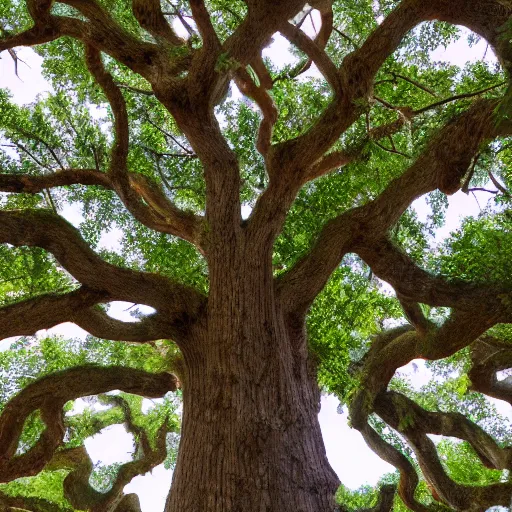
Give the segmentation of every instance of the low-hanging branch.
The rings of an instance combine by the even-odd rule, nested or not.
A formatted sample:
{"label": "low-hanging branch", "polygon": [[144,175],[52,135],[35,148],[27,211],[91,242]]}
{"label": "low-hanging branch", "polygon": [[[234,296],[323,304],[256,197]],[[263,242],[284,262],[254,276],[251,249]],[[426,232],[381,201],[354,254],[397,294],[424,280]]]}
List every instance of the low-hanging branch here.
{"label": "low-hanging branch", "polygon": [[[31,476],[39,473],[51,459],[55,450],[62,444],[65,431],[63,421],[63,413],[62,408],[66,402],[84,396],[99,394],[118,389],[125,392],[136,394],[149,398],[159,398],[169,391],[176,391],[177,380],[173,375],[166,373],[154,374],[139,370],[124,367],[84,365],[55,373],[32,382],[6,404],[0,417],[0,459],[2,463],[0,470],[0,481],[5,482],[23,476]],[[34,446],[22,455],[15,455],[25,421],[30,414],[37,410],[41,411],[42,420],[47,427]]]}
{"label": "low-hanging branch", "polygon": [[455,413],[438,413],[426,411],[402,394],[389,391],[376,396],[375,405],[375,412],[388,424],[403,435],[414,449],[419,464],[427,480],[434,488],[440,500],[457,510],[466,510],[475,506],[483,510],[495,505],[509,506],[512,489],[512,483],[500,483],[483,486],[472,486],[457,484],[446,473],[439,459],[434,443],[428,438],[427,434],[433,434],[459,438],[469,442],[485,465],[494,469],[510,469],[512,465],[512,447],[500,448],[489,435],[462,415]]}

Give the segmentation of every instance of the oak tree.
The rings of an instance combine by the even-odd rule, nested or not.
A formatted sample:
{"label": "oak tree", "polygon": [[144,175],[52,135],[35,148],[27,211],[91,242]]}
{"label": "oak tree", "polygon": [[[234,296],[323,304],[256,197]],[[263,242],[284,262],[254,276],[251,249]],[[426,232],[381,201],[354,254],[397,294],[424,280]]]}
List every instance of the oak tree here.
{"label": "oak tree", "polygon": [[[1,166],[0,253],[0,338],[20,337],[2,357],[3,407],[0,418],[1,504],[9,510],[141,510],[136,496],[123,494],[123,485],[166,459],[168,434],[178,429],[175,408],[169,400],[144,416],[141,397],[161,397],[180,388],[183,402],[180,444],[165,512],[331,512],[337,507],[372,507],[374,511],[481,510],[511,503],[512,483],[503,475],[512,468],[511,434],[484,395],[512,402],[512,382],[498,373],[512,366],[510,238],[510,97],[506,82],[512,61],[510,0],[343,0],[330,1],[270,0],[164,0],[9,0],[0,5],[0,52],[14,61],[13,74],[22,66],[18,47],[31,46],[43,57],[43,71],[53,90],[28,106],[17,106],[6,91],[0,92]],[[379,456],[397,468],[397,474],[383,480],[378,499],[373,490],[354,494],[342,487],[327,460],[318,421],[320,387],[336,394],[349,409],[351,424]],[[124,423],[135,439],[134,459],[111,472],[106,492],[92,486],[93,465],[83,446],[83,439],[114,423]],[[434,246],[433,233],[443,222],[447,196],[459,191],[495,194],[495,201],[478,218],[470,219],[443,246]],[[456,39],[460,25],[469,29],[472,39],[483,38],[497,57],[497,65],[475,62],[461,69],[431,60],[431,50]],[[419,393],[401,379],[396,370],[416,359],[426,360],[436,378]],[[84,341],[33,338],[36,332],[66,322],[73,322],[91,335]],[[105,307],[116,300],[151,307],[132,323],[114,319]],[[71,400],[97,394],[108,409],[80,416],[65,414]],[[278,64],[275,40],[287,39],[296,58],[292,64]],[[410,205],[425,195],[433,213],[422,223]],[[76,228],[63,217],[71,204],[82,220]],[[100,243],[109,230],[120,240],[110,249]],[[51,482],[62,495],[59,502],[41,490]],[[434,444],[431,433],[461,440]]]}

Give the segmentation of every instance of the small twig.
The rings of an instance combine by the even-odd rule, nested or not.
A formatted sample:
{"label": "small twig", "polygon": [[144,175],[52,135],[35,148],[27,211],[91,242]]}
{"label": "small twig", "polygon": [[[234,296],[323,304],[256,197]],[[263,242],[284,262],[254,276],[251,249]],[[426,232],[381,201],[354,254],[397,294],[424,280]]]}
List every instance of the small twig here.
{"label": "small twig", "polygon": [[470,170],[464,183],[461,188],[461,191],[467,194],[469,193],[469,188],[470,182],[475,172],[477,163],[480,157],[480,153],[478,153],[473,159],[473,161]]}
{"label": "small twig", "polygon": [[399,78],[405,81],[426,92],[434,97],[435,97],[439,96],[434,91],[426,86],[415,80],[405,76],[398,73],[393,72],[391,73],[394,77]]}
{"label": "small twig", "polygon": [[19,149],[25,153],[37,164],[41,167],[48,169],[50,169],[49,165],[44,164],[34,155],[23,145],[20,143],[14,143],[15,146]]}
{"label": "small twig", "polygon": [[488,174],[492,182],[500,192],[501,192],[508,197],[510,197],[510,193],[508,191],[494,176],[490,170],[489,169]]}
{"label": "small twig", "polygon": [[158,130],[165,136],[169,138],[188,154],[196,156],[195,155],[192,150],[189,149],[178,141],[174,136],[162,128],[152,121],[148,114],[146,112],[146,119],[149,123],[150,124]]}
{"label": "small twig", "polygon": [[482,210],[480,204],[476,195],[473,191],[472,194],[474,196],[475,200],[476,201],[478,206],[481,212]]}
{"label": "small twig", "polygon": [[191,37],[196,35],[196,34],[190,25],[185,19],[180,10],[169,1],[167,1],[167,4],[170,5],[174,12],[172,13],[163,12],[164,15],[168,15],[172,16],[173,15],[177,16],[180,21]]}
{"label": "small twig", "polygon": [[48,150],[51,154],[60,169],[64,169],[64,166],[54,150],[45,140],[38,136],[26,131],[18,128],[13,130],[14,131],[29,139],[34,140],[44,145]]}
{"label": "small twig", "polygon": [[95,164],[95,169],[98,171],[100,171],[100,165],[96,147],[93,144],[91,147],[93,153]]}
{"label": "small twig", "polygon": [[309,17],[311,21],[312,26],[315,33],[315,36],[318,35],[318,32],[315,25],[314,19],[312,13],[312,9],[309,13]]}
{"label": "small twig", "polygon": [[197,158],[197,156],[193,154],[170,153],[166,152],[160,152],[146,146],[140,146],[144,149],[160,157],[168,157],[183,158],[187,158],[191,159],[193,158]]}
{"label": "small twig", "polygon": [[389,103],[385,100],[377,96],[374,96],[374,99],[378,102],[380,103],[387,108],[393,110],[397,110],[399,109],[395,106]]}
{"label": "small twig", "polygon": [[504,81],[497,84],[489,87],[478,91],[456,95],[451,97],[429,105],[418,110],[414,110],[414,115],[418,115],[423,113],[427,111],[450,102],[469,98],[480,95],[495,89],[502,86],[508,83]]}
{"label": "small twig", "polygon": [[155,155],[155,159],[157,171],[164,184],[169,191],[173,191],[172,187],[165,176],[161,168],[160,163],[160,157],[157,155]]}
{"label": "small twig", "polygon": [[476,188],[472,188],[468,189],[468,192],[472,192],[472,193],[477,191],[486,192],[492,194],[498,194],[498,192],[497,190],[495,191],[479,187],[474,187]]}
{"label": "small twig", "polygon": [[52,209],[55,214],[58,214],[57,209],[53,200],[51,193],[49,189],[45,189],[45,192],[49,203]]}
{"label": "small twig", "polygon": [[122,88],[138,94],[140,94],[148,96],[154,96],[154,95],[153,91],[148,90],[131,86],[126,84],[121,83],[117,83],[118,88]]}
{"label": "small twig", "polygon": [[313,10],[313,8],[310,8],[297,23],[295,26],[299,30],[307,18],[311,13]]}
{"label": "small twig", "polygon": [[355,49],[358,49],[359,47],[350,36],[335,27],[333,27],[333,30],[337,33],[344,39],[348,41]]}
{"label": "small twig", "polygon": [[373,142],[381,149],[390,153],[399,155],[409,159],[411,158],[411,156],[404,153],[395,149],[388,148],[379,143],[378,141],[374,140]]}

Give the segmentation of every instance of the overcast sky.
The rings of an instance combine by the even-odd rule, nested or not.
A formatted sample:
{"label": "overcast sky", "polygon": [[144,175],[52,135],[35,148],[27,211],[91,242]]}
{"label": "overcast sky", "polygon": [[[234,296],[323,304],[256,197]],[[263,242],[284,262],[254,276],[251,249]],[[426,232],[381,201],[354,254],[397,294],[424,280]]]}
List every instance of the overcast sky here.
{"label": "overcast sky", "polygon": [[[382,474],[395,470],[373,453],[366,445],[358,432],[348,427],[345,414],[337,414],[338,400],[331,396],[323,396],[322,401],[322,408],[319,416],[329,461],[343,483],[349,487],[356,488],[364,484],[375,484]],[[20,62],[19,69],[20,79],[15,77],[13,63],[6,51],[0,58],[0,87],[10,89],[16,102],[22,104],[32,102],[38,94],[51,89],[40,74],[40,58],[29,49],[20,49],[19,56],[28,63],[30,68]],[[121,426],[115,426],[87,441],[86,445],[93,461],[101,461],[107,464],[129,460],[132,447],[130,437]],[[152,474],[136,478],[125,488],[126,492],[137,492],[140,498],[143,512],[151,512],[163,510],[163,505],[171,482],[171,472],[165,470],[160,466],[155,469]],[[458,42],[451,45],[446,51],[441,48],[433,52],[433,59],[447,61],[462,67],[469,60],[480,60],[486,53],[487,59],[493,59],[492,53],[486,50],[486,44],[481,42],[470,49],[464,37]],[[460,219],[465,216],[478,214],[479,206],[474,197],[459,193],[449,198],[450,205],[447,216],[447,223],[438,235],[439,239],[444,238],[450,231],[460,226]],[[282,65],[295,60],[286,50],[287,44],[283,39],[277,36],[273,45],[265,51],[265,55]],[[402,371],[409,373],[416,386],[427,382],[429,375],[423,365],[418,364],[419,371],[414,372],[411,365]],[[51,332],[71,336],[84,335],[83,331],[68,324],[51,330]],[[112,309],[112,313],[122,319],[130,318],[124,312],[126,305],[120,304]],[[415,205],[420,217],[428,215],[428,210],[424,200],[418,200]],[[72,222],[77,224],[79,220],[71,207],[61,212]],[[106,245],[116,245],[115,232],[103,240]],[[488,196],[482,196],[479,205],[484,206]]]}

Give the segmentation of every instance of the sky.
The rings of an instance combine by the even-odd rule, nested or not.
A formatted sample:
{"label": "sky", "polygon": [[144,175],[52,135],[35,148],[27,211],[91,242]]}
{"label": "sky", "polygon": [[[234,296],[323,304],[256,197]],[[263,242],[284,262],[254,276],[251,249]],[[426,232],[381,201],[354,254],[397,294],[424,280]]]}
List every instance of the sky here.
{"label": "sky", "polygon": [[[394,471],[393,467],[382,460],[369,449],[358,432],[350,428],[347,423],[347,413],[338,414],[338,400],[332,396],[323,396],[319,418],[329,461],[343,484],[351,488],[356,488],[364,484],[374,485],[384,473]],[[19,49],[19,56],[30,65],[19,64],[19,78],[15,77],[13,62],[5,51],[0,57],[0,87],[10,89],[16,102],[23,104],[33,101],[37,95],[51,89],[41,75],[41,59],[29,49]],[[93,461],[107,464],[128,461],[133,447],[131,438],[121,426],[113,426],[86,441],[86,447]],[[137,477],[125,488],[125,492],[136,492],[140,498],[143,512],[162,511],[171,481],[171,473],[160,466],[144,477]],[[440,242],[453,230],[459,226],[462,218],[469,215],[476,215],[490,198],[488,194],[478,194],[478,203],[474,197],[459,192],[450,197],[446,225],[436,234],[436,241]],[[439,48],[433,52],[432,58],[463,66],[468,61],[481,60],[484,56],[492,62],[493,56],[483,41],[470,48],[463,36],[459,41],[446,48]],[[294,62],[294,57],[287,52],[287,43],[281,36],[275,36],[273,44],[265,50],[265,56],[271,57],[273,61],[281,65]],[[418,386],[427,382],[429,378],[429,372],[422,363],[417,361],[415,367],[411,364],[401,370],[404,375],[409,375],[414,384]],[[86,333],[74,325],[64,324],[50,330],[48,334],[61,334],[65,336],[82,336]],[[110,314],[120,319],[132,320],[125,311],[130,304],[119,303],[112,306]],[[414,205],[420,219],[428,215],[429,209],[424,200],[419,198]],[[81,221],[74,208],[70,207],[59,212],[73,223],[77,224]],[[101,240],[106,247],[116,245],[115,231]],[[305,31],[312,29],[306,23]],[[310,75],[316,73],[313,65]],[[4,341],[3,348],[7,348]]]}

